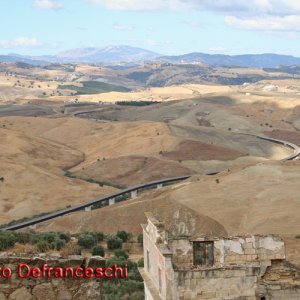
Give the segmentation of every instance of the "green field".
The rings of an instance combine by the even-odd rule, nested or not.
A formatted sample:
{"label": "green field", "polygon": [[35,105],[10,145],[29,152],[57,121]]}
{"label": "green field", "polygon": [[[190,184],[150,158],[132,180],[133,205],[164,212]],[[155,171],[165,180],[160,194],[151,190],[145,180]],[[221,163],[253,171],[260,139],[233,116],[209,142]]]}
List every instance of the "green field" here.
{"label": "green field", "polygon": [[97,94],[102,93],[115,91],[118,92],[128,92],[131,90],[125,87],[106,83],[102,82],[94,81],[84,81],[86,82],[81,82],[82,86],[68,85],[60,85],[59,84],[58,89],[65,89],[75,91],[76,95],[77,95]]}
{"label": "green field", "polygon": [[143,101],[117,101],[116,104],[122,106],[146,106],[153,105],[161,103],[162,102],[156,101],[145,101],[141,100]]}

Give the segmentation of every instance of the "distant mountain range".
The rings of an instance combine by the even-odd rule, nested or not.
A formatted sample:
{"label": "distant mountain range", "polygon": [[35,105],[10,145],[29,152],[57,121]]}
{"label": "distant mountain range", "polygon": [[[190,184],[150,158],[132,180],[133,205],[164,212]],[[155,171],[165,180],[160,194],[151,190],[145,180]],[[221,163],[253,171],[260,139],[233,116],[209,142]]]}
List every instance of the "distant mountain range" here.
{"label": "distant mountain range", "polygon": [[0,56],[0,61],[18,61],[36,64],[63,63],[85,63],[92,64],[103,63],[105,64],[123,62],[128,63],[140,61],[151,61],[162,55],[150,51],[138,48],[127,46],[119,45],[121,46],[109,46],[102,48],[91,47],[83,48],[79,48],[59,53],[57,55],[31,56],[24,56],[17,54],[9,54],[6,56]]}
{"label": "distant mountain range", "polygon": [[181,63],[200,63],[216,67],[230,67],[234,66],[241,67],[254,67],[271,68],[275,68],[281,66],[289,66],[296,65],[300,64],[300,58],[292,56],[285,55],[271,54],[259,54],[235,55],[233,56],[220,54],[216,54],[212,55],[203,53],[192,53],[178,56],[165,56],[158,58],[162,61],[176,64]]}
{"label": "distant mountain range", "polygon": [[56,55],[32,56],[27,56],[16,54],[0,55],[0,61],[9,62],[22,62],[30,64],[39,65],[54,63],[81,63],[96,64],[101,63],[105,64],[122,63],[133,63],[143,61],[154,61],[163,63],[182,64],[201,64],[216,67],[251,67],[274,68],[281,66],[287,66],[300,65],[300,58],[295,56],[273,54],[233,55],[235,56],[219,54],[192,53],[176,56],[163,56],[157,53],[143,49],[127,46],[119,45],[121,46],[109,46],[102,48],[91,47],[75,49],[59,53]]}
{"label": "distant mountain range", "polygon": [[9,54],[7,55],[0,55],[0,62],[21,62],[34,65],[41,65],[48,64],[48,62],[42,60],[36,59],[32,59],[28,58],[25,56],[20,55],[16,54]]}

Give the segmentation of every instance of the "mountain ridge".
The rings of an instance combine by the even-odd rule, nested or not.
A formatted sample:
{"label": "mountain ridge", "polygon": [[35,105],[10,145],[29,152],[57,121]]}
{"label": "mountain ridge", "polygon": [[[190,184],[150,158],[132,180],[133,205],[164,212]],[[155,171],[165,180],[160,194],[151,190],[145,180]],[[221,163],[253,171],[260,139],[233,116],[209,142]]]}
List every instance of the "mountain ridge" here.
{"label": "mountain ridge", "polygon": [[215,67],[229,67],[233,66],[244,67],[254,67],[271,68],[275,68],[283,65],[288,66],[296,65],[300,64],[300,57],[296,57],[291,55],[284,55],[271,53],[255,54],[228,55],[222,54],[209,54],[198,52],[194,52],[186,54],[175,56],[163,56],[159,58],[162,62],[177,63],[200,63],[208,65]]}
{"label": "mountain ridge", "polygon": [[197,64],[208,65],[214,67],[244,67],[267,68],[276,68],[282,66],[287,66],[300,65],[300,57],[296,57],[291,55],[284,55],[271,53],[255,54],[228,55],[224,54],[210,54],[199,52],[194,52],[181,55],[174,55],[172,56],[164,55],[144,49],[123,45],[111,45],[104,47],[85,47],[73,49],[61,52],[55,55],[27,56],[13,53],[6,55],[0,55],[0,62],[23,62],[36,65],[37,64],[66,63],[106,64],[123,63],[146,62],[168,63],[177,64]]}

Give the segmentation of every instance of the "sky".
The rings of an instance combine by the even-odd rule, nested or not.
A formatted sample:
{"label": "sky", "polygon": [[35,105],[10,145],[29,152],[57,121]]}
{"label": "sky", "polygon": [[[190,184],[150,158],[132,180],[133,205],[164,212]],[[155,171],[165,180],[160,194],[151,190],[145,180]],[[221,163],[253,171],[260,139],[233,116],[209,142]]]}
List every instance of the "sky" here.
{"label": "sky", "polygon": [[0,38],[0,54],[16,53],[30,55],[36,55],[55,54],[66,50],[83,47],[103,47],[109,45],[126,45],[143,48],[165,55],[176,55],[194,52],[201,52],[215,54],[273,53],[294,55],[300,57],[300,0],[146,0],[14,0],[0,0],[0,23],[1,27]]}

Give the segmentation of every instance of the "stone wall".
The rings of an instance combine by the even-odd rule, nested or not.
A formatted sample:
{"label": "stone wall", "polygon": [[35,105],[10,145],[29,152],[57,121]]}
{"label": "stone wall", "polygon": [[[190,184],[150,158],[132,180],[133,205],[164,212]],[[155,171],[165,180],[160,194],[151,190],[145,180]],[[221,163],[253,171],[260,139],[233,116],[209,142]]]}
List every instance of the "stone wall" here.
{"label": "stone wall", "polygon": [[44,255],[30,256],[9,256],[4,253],[2,253],[0,257],[0,269],[7,268],[11,269],[12,273],[11,277],[9,278],[0,277],[0,300],[56,300],[71,300],[100,299],[100,283],[94,278],[90,279],[84,278],[55,278],[52,276],[49,278],[34,278],[31,276],[27,278],[20,278],[18,274],[18,266],[21,264],[27,264],[30,268],[37,267],[41,268],[46,263],[48,266],[64,268],[69,267],[73,268],[80,267],[89,267],[93,268],[105,266],[105,260],[100,257],[93,257],[89,259],[86,259],[80,256],[70,256],[66,259],[55,257],[47,257]]}
{"label": "stone wall", "polygon": [[300,270],[291,264],[285,261],[275,260],[266,270],[265,274],[261,278],[258,282],[258,287],[256,291],[257,299],[261,299],[262,296],[264,296],[266,300],[276,300],[280,299],[285,300],[285,299],[292,300],[296,300],[300,299]]}
{"label": "stone wall", "polygon": [[285,259],[285,249],[283,240],[277,236],[256,236],[248,236],[225,238],[224,239],[218,238],[199,238],[191,240],[187,238],[180,238],[167,241],[170,249],[171,249],[173,256],[173,263],[178,268],[193,268],[193,241],[214,241],[214,266],[218,267],[247,264],[260,262],[270,266],[271,260],[278,259]]}
{"label": "stone wall", "polygon": [[249,268],[243,267],[234,267],[230,268],[218,268],[203,270],[176,271],[176,281],[178,284],[177,297],[176,299],[188,300],[193,299],[233,299],[254,300],[256,299],[255,294],[257,278],[260,271],[258,267]]}

